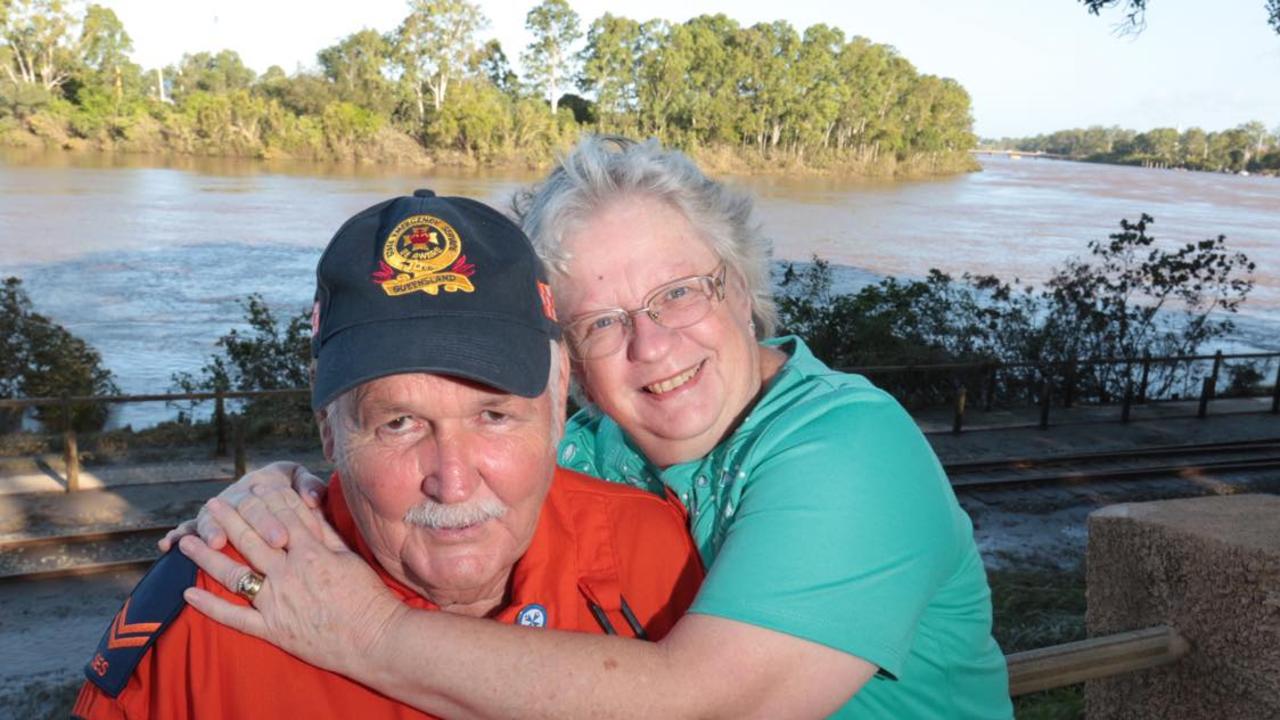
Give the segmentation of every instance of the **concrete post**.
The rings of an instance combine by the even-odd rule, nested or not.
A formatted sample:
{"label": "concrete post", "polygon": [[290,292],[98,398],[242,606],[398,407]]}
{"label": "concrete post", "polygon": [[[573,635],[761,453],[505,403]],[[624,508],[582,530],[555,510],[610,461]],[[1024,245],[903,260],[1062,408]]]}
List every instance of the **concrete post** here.
{"label": "concrete post", "polygon": [[1090,515],[1087,571],[1089,635],[1098,636],[1161,625],[1173,626],[1192,646],[1189,655],[1172,665],[1086,683],[1086,714],[1091,720],[1165,718],[1229,720],[1280,717],[1280,495],[1235,495],[1115,505]]}

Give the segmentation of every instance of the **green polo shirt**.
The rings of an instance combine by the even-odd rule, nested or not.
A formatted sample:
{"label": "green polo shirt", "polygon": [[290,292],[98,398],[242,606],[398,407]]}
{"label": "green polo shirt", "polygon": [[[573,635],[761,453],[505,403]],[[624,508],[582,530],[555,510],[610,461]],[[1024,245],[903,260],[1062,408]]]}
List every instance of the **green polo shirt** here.
{"label": "green polo shirt", "polygon": [[818,642],[875,664],[881,670],[835,717],[910,718],[1011,718],[1005,659],[991,635],[991,596],[968,516],[960,509],[939,461],[911,418],[894,399],[861,377],[833,371],[817,360],[799,338],[785,337],[768,342],[790,356],[738,429],[703,459],[662,469],[649,464],[614,422],[589,408],[571,418],[560,447],[561,466],[661,493],[669,487],[688,507],[692,536],[709,571],[691,611],[736,620]]}

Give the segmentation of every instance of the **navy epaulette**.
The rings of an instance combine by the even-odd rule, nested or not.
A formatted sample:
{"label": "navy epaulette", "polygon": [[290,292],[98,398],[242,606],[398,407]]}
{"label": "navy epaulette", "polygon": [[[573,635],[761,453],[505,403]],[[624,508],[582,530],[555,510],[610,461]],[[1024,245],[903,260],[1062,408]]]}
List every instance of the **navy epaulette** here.
{"label": "navy epaulette", "polygon": [[138,664],[159,636],[172,622],[186,605],[183,596],[184,589],[195,585],[197,566],[175,547],[157,561],[133,590],[103,636],[92,659],[85,665],[84,673],[88,679],[110,697],[116,698],[124,688]]}

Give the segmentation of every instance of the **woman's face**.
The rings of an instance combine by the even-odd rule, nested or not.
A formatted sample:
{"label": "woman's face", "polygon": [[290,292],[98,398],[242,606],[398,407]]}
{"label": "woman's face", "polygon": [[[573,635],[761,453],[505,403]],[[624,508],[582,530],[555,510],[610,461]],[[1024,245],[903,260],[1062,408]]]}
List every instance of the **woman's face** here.
{"label": "woman's face", "polygon": [[[739,277],[731,269],[726,276],[724,300],[716,303],[702,320],[680,329],[663,328],[642,312],[635,314],[626,342],[614,353],[577,362],[578,377],[591,400],[620,425],[653,463],[663,467],[705,456],[733,427],[760,387],[759,350],[750,327],[750,301]],[[658,200],[642,197],[620,198],[596,212],[566,237],[566,245],[572,259],[557,292],[563,321],[570,322],[587,314],[614,308],[637,310],[655,288],[678,278],[711,274],[722,262],[677,210]]]}

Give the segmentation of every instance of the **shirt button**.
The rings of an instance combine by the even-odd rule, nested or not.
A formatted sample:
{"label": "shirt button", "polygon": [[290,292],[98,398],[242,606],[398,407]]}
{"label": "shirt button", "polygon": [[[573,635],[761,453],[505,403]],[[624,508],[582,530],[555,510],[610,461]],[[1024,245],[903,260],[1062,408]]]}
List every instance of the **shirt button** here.
{"label": "shirt button", "polygon": [[689,496],[687,492],[680,493],[680,498],[681,502],[687,506],[689,502]]}
{"label": "shirt button", "polygon": [[696,480],[697,486],[703,488],[707,487],[708,483],[708,478],[704,475],[699,475]]}

